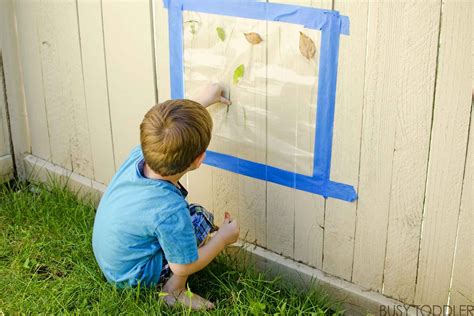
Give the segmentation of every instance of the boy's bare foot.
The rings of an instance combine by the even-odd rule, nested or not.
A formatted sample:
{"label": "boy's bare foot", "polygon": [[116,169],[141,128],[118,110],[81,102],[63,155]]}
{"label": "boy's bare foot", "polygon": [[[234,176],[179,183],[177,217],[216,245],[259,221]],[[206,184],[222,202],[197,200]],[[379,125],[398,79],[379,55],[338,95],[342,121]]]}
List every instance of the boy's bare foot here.
{"label": "boy's bare foot", "polygon": [[199,310],[212,309],[215,307],[213,303],[209,301],[194,293],[187,292],[186,289],[178,289],[174,291],[163,297],[163,299],[168,306],[175,306],[178,304],[182,304],[189,307],[193,310]]}

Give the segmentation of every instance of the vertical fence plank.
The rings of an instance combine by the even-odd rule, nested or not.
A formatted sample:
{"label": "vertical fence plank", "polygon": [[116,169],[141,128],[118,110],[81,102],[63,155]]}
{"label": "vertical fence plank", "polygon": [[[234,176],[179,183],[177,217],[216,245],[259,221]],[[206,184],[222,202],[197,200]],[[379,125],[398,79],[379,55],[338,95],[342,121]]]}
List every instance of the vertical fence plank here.
{"label": "vertical fence plank", "polygon": [[25,99],[28,116],[28,121],[30,133],[32,154],[37,156],[46,160],[51,160],[51,151],[45,102],[43,77],[40,53],[40,44],[38,36],[38,14],[41,3],[34,1],[17,1],[15,3],[21,68],[23,80]]}
{"label": "vertical fence plank", "polygon": [[[299,33],[296,37],[297,43],[292,43],[299,59],[288,63],[290,69],[295,69],[298,74],[307,76],[307,81],[312,87],[307,94],[302,94],[298,87],[289,98],[295,100],[298,105],[297,112],[297,123],[295,127],[297,136],[296,145],[297,149],[310,154],[309,156],[301,157],[296,154],[295,161],[295,169],[297,173],[301,173],[309,175],[313,173],[315,125],[316,125],[316,104],[318,87],[319,61],[321,44],[321,31],[311,32],[312,38],[315,43],[317,52],[314,57],[314,61],[309,62],[300,56],[299,49]],[[297,190],[294,192],[295,198],[294,223],[294,259],[318,268],[322,268],[324,236],[324,221],[325,199],[321,196],[306,192]],[[325,9],[331,9],[332,5],[332,0],[311,0],[313,1],[301,2],[298,4]],[[301,30],[305,33],[310,34],[309,30]]]}
{"label": "vertical fence plank", "polygon": [[[429,138],[429,124],[431,117],[431,102],[436,41],[438,12],[436,4],[415,4],[404,2],[393,1],[369,3],[367,61],[365,79],[365,99],[363,118],[358,209],[357,210],[353,271],[352,281],[373,290],[381,291],[385,261],[387,237],[389,234],[391,244],[390,250],[395,262],[400,262],[397,255],[391,251],[398,248],[397,242],[416,244],[420,221],[415,218],[420,212],[420,204],[423,199],[423,188],[425,180],[426,156]],[[413,202],[407,209],[395,210],[391,217],[400,221],[396,227],[416,236],[394,236],[395,230],[388,234],[390,208]],[[408,182],[413,191],[404,191],[403,180]],[[394,275],[399,276],[396,266],[387,266],[388,271],[395,269]],[[404,216],[415,217],[405,225]],[[416,258],[410,262],[411,270],[416,262]],[[419,89],[423,89],[424,94],[419,95]]]}
{"label": "vertical fence plank", "polygon": [[[352,184],[357,189],[358,182],[362,116],[364,89],[364,78],[366,63],[367,28],[368,10],[368,1],[355,3],[335,1],[335,9],[348,16],[350,20],[350,36],[341,36],[336,103],[334,136],[331,173],[331,180]],[[347,280],[351,279],[353,259],[356,212],[357,202],[351,203],[329,198],[326,204],[324,229],[324,252],[323,271]]]}
{"label": "vertical fence plank", "polygon": [[102,183],[107,184],[112,177],[115,171],[115,166],[109,113],[108,96],[102,23],[102,10],[100,2],[85,0],[78,0],[79,27],[81,43],[82,71],[83,71],[85,95],[87,107],[87,114],[91,139],[92,158],[95,180]]}
{"label": "vertical fence plank", "polygon": [[472,87],[471,78],[471,58],[472,6],[472,2],[447,1],[443,3],[440,40],[431,144],[429,158],[426,194],[424,210],[417,283],[415,297],[415,303],[443,305],[447,303],[453,259],[464,167],[465,162]]}
{"label": "vertical fence plank", "polygon": [[163,102],[170,99],[170,81],[169,48],[168,12],[169,10],[165,9],[162,1],[154,0],[155,16],[155,48],[156,46],[155,63],[156,67],[158,92],[159,102]]}
{"label": "vertical fence plank", "polygon": [[26,172],[23,163],[23,158],[26,153],[31,153],[31,148],[29,132],[28,128],[24,90],[23,79],[21,75],[21,71],[17,22],[18,22],[15,10],[15,2],[11,0],[1,1],[2,12],[3,16],[0,16],[0,33],[2,33],[1,42],[5,85],[10,118],[11,138],[14,145],[13,149],[15,158],[17,175],[22,179],[26,178]]}
{"label": "vertical fence plank", "polygon": [[[288,48],[286,41],[295,27],[291,25],[284,29],[276,23],[268,23],[268,39],[267,48],[268,52],[267,100],[267,116],[271,116],[267,123],[267,164],[295,172],[295,150],[291,147],[286,147],[295,145],[296,135],[296,112],[294,108],[286,106],[290,97],[286,97],[287,91],[278,91],[279,86],[283,89],[278,73],[270,74],[270,67],[279,67],[284,66],[290,62],[289,58],[285,56]],[[266,242],[268,249],[287,256],[293,257],[294,251],[295,199],[295,189],[268,182],[267,187],[267,199]],[[299,1],[294,4],[311,3],[307,1]],[[272,1],[270,2],[289,3],[284,1]]]}
{"label": "vertical fence plank", "polygon": [[471,119],[467,158],[466,159],[460,213],[458,223],[457,243],[453,269],[452,284],[450,291],[450,299],[449,303],[451,306],[470,305],[474,304],[474,265],[473,261],[474,255],[474,229],[474,198],[473,194],[474,190],[473,182],[474,176],[474,135],[473,110],[471,106]]}
{"label": "vertical fence plank", "polygon": [[[208,29],[208,24],[209,20],[206,18],[201,19],[201,14],[189,13],[189,16],[183,13],[183,18],[184,22],[183,29],[183,59],[186,53],[190,58],[183,60],[185,77],[185,97],[191,99],[207,84],[212,81],[218,70],[209,66],[209,56],[200,56],[198,52],[209,50],[210,53],[211,43],[210,45],[211,36],[215,34],[215,30]],[[191,172],[187,175],[188,187],[189,192],[188,199],[189,203],[198,203],[215,214],[215,223],[219,225],[222,216],[215,213],[214,199],[213,168],[203,164],[199,169]],[[158,81],[160,85],[167,86],[169,83],[169,64],[158,74]],[[199,71],[194,75],[195,68],[192,68],[199,62],[203,67],[198,67]],[[159,90],[161,96],[170,92]],[[166,80],[159,75],[163,73],[168,76]],[[216,124],[215,119],[211,113],[214,124]],[[196,27],[195,31],[192,31],[191,27]],[[161,35],[161,39],[169,37]],[[168,26],[163,26],[164,29],[168,30]],[[191,21],[200,21],[198,22],[189,22]],[[195,56],[196,51],[198,55]],[[167,53],[163,55],[166,57]]]}
{"label": "vertical fence plank", "polygon": [[[316,32],[309,32],[316,45],[318,51],[313,60],[308,60],[299,53],[299,43],[300,31],[307,33],[303,28],[295,25],[288,25],[282,26],[274,22],[268,22],[268,29],[269,42],[268,47],[268,98],[267,106],[269,118],[267,128],[267,164],[295,172],[312,174],[312,158],[304,154],[300,156],[296,151],[309,152],[314,151],[314,130],[316,107],[317,76],[319,60],[320,34]],[[322,242],[323,234],[322,229],[324,209],[324,199],[319,196],[271,183],[267,183],[267,247],[271,250],[304,262],[313,266],[320,267],[322,259]],[[271,2],[331,8],[331,1],[315,1],[307,0],[291,1],[280,0]],[[304,77],[309,81],[307,85],[301,89],[301,82],[292,82],[276,70],[287,67],[294,76]],[[289,105],[296,104],[296,108]]]}
{"label": "vertical fence plank", "polygon": [[132,147],[139,144],[139,126],[145,113],[155,102],[155,90],[152,49],[152,29],[150,16],[151,12],[148,0],[126,1],[103,0],[102,5],[106,61],[111,119],[116,168],[118,168],[128,155]]}
{"label": "vertical fence plank", "polygon": [[392,181],[390,196],[387,243],[384,274],[384,294],[409,303],[413,302],[415,287],[422,214],[425,188],[432,114],[440,17],[440,2],[435,2],[410,4],[406,6],[398,5],[403,11],[403,15],[398,21],[400,28],[396,35],[401,41],[398,47],[402,52],[397,74],[397,105],[396,116],[392,119],[396,122],[395,141],[393,152]]}
{"label": "vertical fence plank", "polygon": [[0,157],[6,155],[10,155],[10,141],[6,111],[7,104],[5,102],[6,91],[4,91],[4,85],[5,79],[3,76],[4,71],[3,70],[3,66],[4,65],[0,64]]}
{"label": "vertical fence plank", "polygon": [[376,3],[369,3],[369,14],[367,44],[367,54],[365,82],[360,171],[359,180],[359,195],[357,212],[352,281],[370,289],[380,291],[382,287],[382,281],[384,262],[392,168],[393,150],[395,134],[395,123],[398,87],[393,83],[391,79],[399,80],[395,72],[400,65],[402,51],[398,49],[397,36],[392,30],[399,29],[398,21],[403,14],[403,7],[399,2],[393,3]]}
{"label": "vertical fence plank", "polygon": [[[266,21],[252,21],[244,26],[237,22],[234,27],[232,36],[237,40],[231,49],[235,50],[239,47],[246,47],[243,54],[244,60],[235,59],[226,79],[221,79],[230,86],[231,96],[236,99],[230,109],[237,118],[239,132],[237,138],[239,142],[236,155],[244,159],[266,164],[266,79],[265,72],[267,68],[266,61],[266,45],[268,39],[266,27]],[[235,178],[238,187],[237,196],[227,195],[227,200],[237,199],[236,207],[241,229],[241,237],[251,242],[255,241],[262,246],[266,245],[265,215],[266,209],[266,182],[240,175]],[[239,84],[235,85],[231,83],[232,72],[241,62],[245,64],[246,72]],[[245,38],[243,33],[256,32],[265,40],[257,45],[251,45]],[[217,195],[214,204],[218,201]]]}
{"label": "vertical fence plank", "polygon": [[93,168],[92,164],[89,132],[83,82],[76,4],[74,0],[63,1],[59,2],[53,0],[41,2],[38,25],[44,84],[44,89],[53,162],[87,177],[93,178]]}
{"label": "vertical fence plank", "polygon": [[[199,14],[190,13],[190,16],[184,16],[183,50],[190,56],[189,61],[193,66],[196,61],[207,65],[208,60],[202,57],[198,57],[193,55],[194,50],[205,50],[210,48],[210,36],[215,35],[215,30],[207,29],[208,25],[208,20],[202,21]],[[198,203],[216,215],[215,222],[219,226],[222,214],[216,214],[215,210],[214,199],[213,168],[203,164],[199,169],[191,172],[187,175],[188,187],[189,192],[188,199],[189,203]],[[185,66],[185,93],[187,98],[192,98],[207,84],[213,80],[212,77],[216,75],[218,71],[207,66],[200,68],[201,72],[196,80],[187,77],[191,70],[187,70],[187,61],[183,61]],[[166,79],[162,77],[158,76],[158,82],[169,90],[169,64],[160,72],[166,75]],[[168,34],[162,34],[160,38],[168,40]],[[164,93],[169,95],[169,91],[165,91],[162,93],[160,89],[160,97]],[[216,124],[215,117],[211,114],[214,125]],[[168,25],[161,27],[168,32]],[[166,58],[169,52],[162,53]],[[196,27],[195,32],[190,28]],[[213,32],[210,34],[205,34],[208,32]],[[211,139],[211,145],[214,140]],[[197,22],[189,22],[191,21],[199,21]],[[166,18],[169,15],[165,14]]]}

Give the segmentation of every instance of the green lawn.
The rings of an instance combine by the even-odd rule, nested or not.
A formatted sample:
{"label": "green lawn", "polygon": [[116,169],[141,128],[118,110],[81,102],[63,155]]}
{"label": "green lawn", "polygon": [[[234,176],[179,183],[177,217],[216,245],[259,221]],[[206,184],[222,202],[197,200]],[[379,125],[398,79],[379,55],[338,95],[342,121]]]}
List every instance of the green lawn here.
{"label": "green lawn", "polygon": [[[41,313],[56,314],[60,313],[129,314],[177,314],[190,313],[185,308],[169,309],[159,300],[159,289],[132,289],[120,290],[105,282],[95,262],[91,247],[91,235],[95,209],[92,206],[78,201],[74,195],[56,185],[48,190],[44,187],[23,184],[17,185],[0,185],[0,314],[25,313]],[[269,314],[274,315],[305,315],[342,314],[339,305],[333,302],[320,290],[315,289],[309,293],[300,293],[293,289],[284,286],[277,280],[269,281],[246,264],[223,253],[208,267],[190,279],[190,289],[216,303],[216,309],[202,314],[233,315]]]}

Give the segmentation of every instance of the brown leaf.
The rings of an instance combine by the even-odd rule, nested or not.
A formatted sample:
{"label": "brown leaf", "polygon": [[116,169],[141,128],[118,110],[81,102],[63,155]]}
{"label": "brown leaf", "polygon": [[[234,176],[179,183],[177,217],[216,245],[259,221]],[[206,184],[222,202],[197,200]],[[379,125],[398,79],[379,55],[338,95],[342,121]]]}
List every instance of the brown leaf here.
{"label": "brown leaf", "polygon": [[300,32],[299,48],[302,55],[308,59],[308,60],[314,57],[315,53],[316,50],[315,45],[312,39],[304,34],[305,33]]}
{"label": "brown leaf", "polygon": [[252,32],[248,33],[244,33],[245,37],[246,37],[247,41],[253,45],[255,45],[261,43],[263,41],[261,37],[258,33]]}

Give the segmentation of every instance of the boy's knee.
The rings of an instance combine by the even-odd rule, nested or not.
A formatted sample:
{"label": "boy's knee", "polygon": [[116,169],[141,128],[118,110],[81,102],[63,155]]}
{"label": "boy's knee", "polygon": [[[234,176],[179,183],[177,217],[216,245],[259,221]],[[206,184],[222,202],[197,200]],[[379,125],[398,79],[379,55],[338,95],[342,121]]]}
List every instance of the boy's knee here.
{"label": "boy's knee", "polygon": [[211,233],[217,230],[217,226],[214,225],[214,218],[213,214],[208,211],[202,206],[198,204],[190,204],[189,208],[194,228],[198,246],[204,245],[209,238]]}

